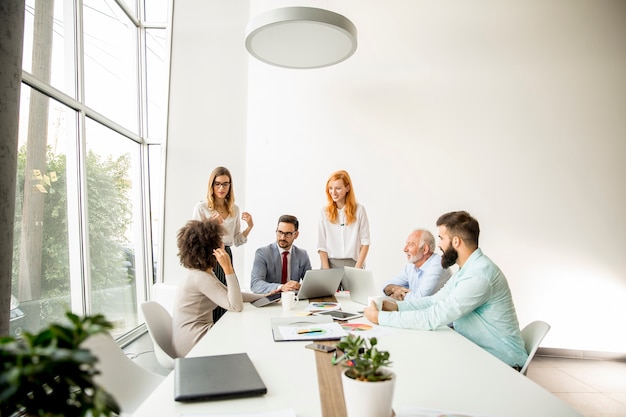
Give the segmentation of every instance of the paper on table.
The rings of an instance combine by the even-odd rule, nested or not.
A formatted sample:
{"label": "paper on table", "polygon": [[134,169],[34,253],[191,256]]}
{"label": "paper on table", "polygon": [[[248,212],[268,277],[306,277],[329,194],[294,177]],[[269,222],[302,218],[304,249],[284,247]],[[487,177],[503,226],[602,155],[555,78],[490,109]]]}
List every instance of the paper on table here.
{"label": "paper on table", "polygon": [[374,337],[379,338],[386,335],[396,333],[397,329],[379,326],[371,324],[356,322],[349,322],[347,323],[341,323],[341,327],[347,332],[356,336],[360,336],[367,339]]}
{"label": "paper on table", "polygon": [[311,302],[306,306],[306,311],[327,311],[338,310],[342,307],[340,303],[332,302]]}
{"label": "paper on table", "polygon": [[264,412],[244,413],[238,413],[234,414],[230,413],[226,414],[221,413],[217,414],[181,414],[180,417],[296,417],[295,409],[286,409],[284,410],[280,410]]}
{"label": "paper on table", "polygon": [[311,323],[295,326],[279,326],[278,328],[281,335],[284,340],[313,340],[317,338],[327,340],[333,338],[340,338],[349,334],[337,323],[332,323]]}

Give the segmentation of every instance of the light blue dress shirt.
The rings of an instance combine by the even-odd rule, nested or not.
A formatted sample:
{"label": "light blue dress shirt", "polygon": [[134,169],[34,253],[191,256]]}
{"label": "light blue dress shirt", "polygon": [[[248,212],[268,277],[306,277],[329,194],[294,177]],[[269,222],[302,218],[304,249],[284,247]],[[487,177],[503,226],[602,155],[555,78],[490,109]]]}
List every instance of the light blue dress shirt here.
{"label": "light blue dress shirt", "polygon": [[441,255],[433,253],[419,269],[412,263],[408,263],[402,271],[402,272],[384,284],[383,289],[390,284],[402,286],[411,290],[405,296],[404,301],[409,301],[434,294],[445,284],[450,277],[451,273],[448,269],[444,269],[441,265]]}
{"label": "light blue dress shirt", "polygon": [[398,302],[398,312],[380,311],[379,316],[379,325],[427,330],[432,330],[452,322],[456,331],[511,366],[522,366],[528,357],[520,331],[515,309],[506,278],[500,270],[480,249],[476,249],[457,273],[452,276],[444,287],[434,295],[410,301]]}

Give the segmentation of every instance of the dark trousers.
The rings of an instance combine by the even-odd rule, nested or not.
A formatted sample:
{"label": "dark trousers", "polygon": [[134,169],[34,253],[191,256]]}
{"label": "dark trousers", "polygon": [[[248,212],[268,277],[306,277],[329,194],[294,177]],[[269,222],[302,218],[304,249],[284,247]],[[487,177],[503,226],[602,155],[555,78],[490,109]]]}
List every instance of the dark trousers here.
{"label": "dark trousers", "polygon": [[[216,262],[216,266],[212,269],[217,279],[225,285],[227,285],[226,283],[225,274],[220,264]],[[221,307],[222,306],[217,306],[213,311],[213,320],[215,324],[224,314],[227,310]],[[233,258],[232,253],[230,246],[225,246],[225,250],[228,254],[230,258],[232,263]]]}

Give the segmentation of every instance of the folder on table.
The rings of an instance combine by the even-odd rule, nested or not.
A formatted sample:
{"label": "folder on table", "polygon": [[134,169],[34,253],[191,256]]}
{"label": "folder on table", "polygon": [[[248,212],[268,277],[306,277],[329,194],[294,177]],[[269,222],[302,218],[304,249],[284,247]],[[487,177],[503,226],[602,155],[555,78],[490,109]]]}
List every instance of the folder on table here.
{"label": "folder on table", "polygon": [[268,390],[246,352],[233,354],[197,357],[175,359],[175,400],[181,402],[208,401],[264,395]]}

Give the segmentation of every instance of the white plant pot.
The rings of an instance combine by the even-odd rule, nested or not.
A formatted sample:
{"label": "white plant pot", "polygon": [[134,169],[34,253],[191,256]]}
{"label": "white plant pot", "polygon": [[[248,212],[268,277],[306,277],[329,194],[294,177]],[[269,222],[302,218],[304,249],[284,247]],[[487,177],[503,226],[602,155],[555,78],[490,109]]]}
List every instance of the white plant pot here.
{"label": "white plant pot", "polygon": [[375,382],[368,382],[356,380],[346,376],[346,370],[342,374],[342,379],[344,398],[346,407],[347,417],[391,417],[392,413],[392,406],[396,375],[389,371],[385,370],[393,376],[390,380]]}

